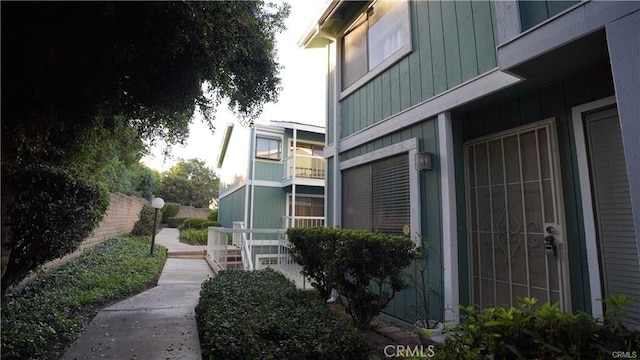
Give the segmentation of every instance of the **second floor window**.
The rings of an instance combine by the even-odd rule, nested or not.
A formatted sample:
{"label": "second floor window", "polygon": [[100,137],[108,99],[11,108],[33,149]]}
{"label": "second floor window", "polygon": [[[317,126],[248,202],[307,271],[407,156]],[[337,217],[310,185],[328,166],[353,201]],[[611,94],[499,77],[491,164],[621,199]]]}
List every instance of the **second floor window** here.
{"label": "second floor window", "polygon": [[390,0],[381,0],[373,4],[351,27],[344,37],[343,48],[342,86],[343,90],[354,84],[358,80],[362,78],[368,73],[378,69],[382,69],[389,65],[386,61],[394,62],[410,50],[410,33],[408,3],[404,1]]}
{"label": "second floor window", "polygon": [[282,157],[282,140],[278,138],[274,138],[258,136],[256,138],[256,148],[255,157],[259,159],[263,159],[276,161],[280,161]]}

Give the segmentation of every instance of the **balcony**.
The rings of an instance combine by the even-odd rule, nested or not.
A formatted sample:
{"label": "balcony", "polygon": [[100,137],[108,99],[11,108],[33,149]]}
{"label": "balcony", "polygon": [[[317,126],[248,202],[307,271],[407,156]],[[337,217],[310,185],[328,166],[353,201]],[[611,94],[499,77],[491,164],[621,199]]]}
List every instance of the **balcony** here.
{"label": "balcony", "polygon": [[323,216],[294,216],[296,217],[288,216],[284,216],[283,219],[283,227],[286,229],[290,227],[320,227],[324,226],[325,220]]}
{"label": "balcony", "polygon": [[285,159],[285,173],[284,180],[303,179],[322,180],[323,184],[325,177],[325,160],[322,156],[302,155],[294,155]]}

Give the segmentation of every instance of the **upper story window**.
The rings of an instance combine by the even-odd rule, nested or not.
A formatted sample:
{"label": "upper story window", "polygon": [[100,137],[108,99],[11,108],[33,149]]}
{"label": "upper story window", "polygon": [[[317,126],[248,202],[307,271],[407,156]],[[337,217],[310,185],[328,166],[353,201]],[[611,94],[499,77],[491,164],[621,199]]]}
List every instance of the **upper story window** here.
{"label": "upper story window", "polygon": [[255,157],[259,159],[271,160],[276,161],[280,161],[282,157],[282,140],[279,138],[266,137],[262,136],[256,136],[256,148]]}
{"label": "upper story window", "polygon": [[391,0],[378,0],[349,28],[343,39],[342,76],[342,89],[345,90],[359,81],[366,82],[378,73],[411,51],[409,6],[407,1]]}

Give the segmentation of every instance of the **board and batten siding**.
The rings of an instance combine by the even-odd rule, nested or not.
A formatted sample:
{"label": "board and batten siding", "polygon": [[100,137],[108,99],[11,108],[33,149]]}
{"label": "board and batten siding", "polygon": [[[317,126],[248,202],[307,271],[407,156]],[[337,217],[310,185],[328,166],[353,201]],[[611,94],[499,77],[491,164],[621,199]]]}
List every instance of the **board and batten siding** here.
{"label": "board and batten siding", "polygon": [[283,217],[286,213],[286,195],[283,189],[278,187],[272,187],[256,186],[253,196],[254,201],[253,212],[253,217],[252,228],[257,229],[281,229],[283,226]]}
{"label": "board and batten siding", "polygon": [[[571,302],[572,310],[591,312],[590,287],[580,192],[580,187],[576,157],[574,136],[572,129],[571,108],[575,106],[610,96],[614,94],[613,81],[608,64],[604,64],[580,73],[556,83],[533,90],[516,97],[485,107],[480,110],[462,114],[454,114],[454,123],[458,123],[453,134],[455,146],[458,147],[468,140],[549,118],[555,118],[560,165],[561,170],[566,240],[568,250]],[[466,209],[464,182],[464,163],[459,154],[456,159],[456,182],[458,186],[458,209]],[[460,280],[461,298],[467,298],[468,284],[468,274],[461,269],[468,264],[467,254],[461,253],[460,264]],[[466,213],[458,212],[459,224],[466,224]],[[461,227],[458,238],[467,239],[465,227]]]}
{"label": "board and batten siding", "polygon": [[532,1],[518,1],[518,5],[522,32],[534,27],[539,24],[580,2],[576,0],[572,1],[548,0],[546,1],[534,0]]}
{"label": "board and batten siding", "polygon": [[233,192],[219,199],[219,215],[218,213],[219,221],[224,228],[233,228],[233,221],[244,221],[245,209],[245,195],[246,185]]}
{"label": "board and batten siding", "polygon": [[408,55],[373,79],[340,101],[340,138],[344,138],[421,102],[446,91],[496,67],[496,51],[497,39],[495,21],[495,11],[492,1],[411,1],[410,6],[412,42],[413,51]]}
{"label": "board and batten siding", "polygon": [[[284,160],[285,156],[284,151],[282,157],[283,157],[282,161],[277,162],[277,161],[260,160],[258,159],[255,160],[255,180],[274,181],[282,181],[284,174]],[[284,146],[287,144],[283,144],[283,148]]]}
{"label": "board and batten siding", "polygon": [[[438,155],[439,149],[437,119],[431,118],[412,126],[384,136],[339,154],[340,161],[348,160],[417,137],[419,146],[418,150],[433,153],[433,170],[418,173],[419,179],[419,191],[421,212],[420,229],[416,231],[421,237],[415,241],[422,241],[429,244],[428,264],[427,273],[431,286],[443,288],[442,259],[442,229],[441,188]],[[387,316],[411,324],[417,320],[415,312],[418,306],[416,293],[415,289],[405,289],[396,295],[392,301],[382,312]],[[443,295],[432,292],[430,296],[431,314],[438,314],[442,313]],[[329,188],[327,196],[327,213],[333,215],[333,201],[329,199],[333,191]],[[406,270],[410,275],[415,276],[415,267],[411,267]],[[414,159],[409,159],[409,166],[414,166]],[[416,193],[410,196],[418,196]],[[329,182],[330,187],[333,182]],[[328,168],[332,171],[332,167]]]}

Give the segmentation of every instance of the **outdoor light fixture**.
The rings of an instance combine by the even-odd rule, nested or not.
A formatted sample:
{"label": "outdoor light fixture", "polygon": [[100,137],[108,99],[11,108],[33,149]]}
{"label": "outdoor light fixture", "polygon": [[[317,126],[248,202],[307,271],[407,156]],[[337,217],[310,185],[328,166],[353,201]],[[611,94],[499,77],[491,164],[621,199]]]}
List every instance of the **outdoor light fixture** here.
{"label": "outdoor light fixture", "polygon": [[165,201],[161,198],[157,197],[152,200],[151,206],[155,209],[154,219],[154,223],[152,233],[152,240],[151,244],[150,255],[153,255],[156,231],[158,210],[164,207],[165,203]]}
{"label": "outdoor light fixture", "polygon": [[426,152],[420,152],[415,154],[415,163],[416,169],[417,171],[421,171],[432,170],[432,153]]}

